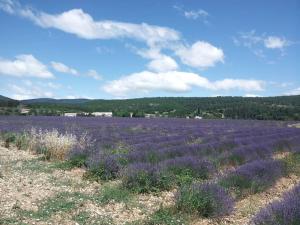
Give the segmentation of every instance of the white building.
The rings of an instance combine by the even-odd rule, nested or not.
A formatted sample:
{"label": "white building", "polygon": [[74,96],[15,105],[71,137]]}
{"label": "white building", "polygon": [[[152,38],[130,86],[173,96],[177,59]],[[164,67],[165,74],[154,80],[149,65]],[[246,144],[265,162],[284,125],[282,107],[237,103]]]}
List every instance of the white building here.
{"label": "white building", "polygon": [[76,117],[77,115],[77,113],[64,113],[64,116],[69,117]]}
{"label": "white building", "polygon": [[30,111],[30,109],[26,108],[21,108],[20,113],[23,114],[28,114]]}
{"label": "white building", "polygon": [[195,119],[201,119],[203,118],[199,116],[195,116]]}
{"label": "white building", "polygon": [[93,112],[92,115],[98,117],[112,117],[113,115],[113,113],[111,112]]}
{"label": "white building", "polygon": [[145,118],[155,118],[156,116],[156,114],[145,114],[145,116],[144,114]]}

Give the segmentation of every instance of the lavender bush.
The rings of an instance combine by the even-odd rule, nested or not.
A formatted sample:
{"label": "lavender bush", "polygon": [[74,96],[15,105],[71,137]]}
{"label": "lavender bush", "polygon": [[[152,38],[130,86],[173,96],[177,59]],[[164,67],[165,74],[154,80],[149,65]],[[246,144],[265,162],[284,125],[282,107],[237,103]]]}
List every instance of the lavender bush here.
{"label": "lavender bush", "polygon": [[122,175],[122,182],[125,187],[135,192],[142,193],[144,193],[153,191],[164,190],[169,189],[171,186],[173,181],[172,181],[171,177],[161,171],[160,168],[154,165],[147,163],[137,163],[131,165],[125,169]]}
{"label": "lavender bush", "polygon": [[230,195],[221,187],[216,184],[210,183],[205,183],[203,184],[199,183],[195,183],[190,186],[185,186],[181,187],[176,196],[176,206],[179,210],[190,213],[196,213],[204,217],[221,217],[230,214],[233,210],[234,202]]}
{"label": "lavender bush", "polygon": [[120,165],[116,157],[112,156],[101,155],[99,159],[100,160],[94,161],[96,160],[91,161],[91,160],[87,162],[87,165],[89,169],[86,175],[86,177],[97,181],[104,180],[111,180],[117,178],[120,169]]}
{"label": "lavender bush", "polygon": [[175,176],[179,181],[179,183],[185,183],[193,181],[195,179],[208,179],[215,171],[215,169],[212,163],[206,160],[200,159],[196,157],[190,156],[185,156],[181,157],[178,157],[173,159],[169,159],[164,161],[160,164],[162,168],[165,172],[171,174],[168,176]]}
{"label": "lavender bush", "polygon": [[[140,169],[141,174],[151,181],[148,189],[162,189],[168,186],[163,183],[171,179],[169,187],[173,185],[173,181],[178,178],[182,181],[178,182],[183,184],[187,180],[191,181],[195,179],[208,179],[213,173],[213,169],[206,159],[218,166],[239,165],[261,159],[269,160],[276,151],[285,151],[300,152],[300,129],[289,127],[287,122],[270,121],[220,120],[195,120],[158,118],[154,119],[134,118],[89,118],[79,117],[75,118],[59,117],[36,117],[0,116],[0,133],[12,134],[2,136],[5,146],[16,145],[22,148],[34,149],[38,152],[48,154],[50,148],[54,158],[73,160],[75,166],[85,166],[96,174],[97,179],[115,179],[121,174],[125,182],[136,176],[137,172],[131,170],[138,164],[151,165],[152,169]],[[26,132],[30,134],[33,126],[36,132],[32,134],[28,142],[21,138],[15,137],[16,133]],[[58,131],[51,134],[48,139],[42,135],[53,130]],[[84,134],[88,133],[88,138]]]}
{"label": "lavender bush", "polygon": [[257,160],[250,163],[245,164],[239,167],[235,170],[230,172],[222,178],[220,180],[220,185],[226,188],[231,189],[237,194],[237,197],[241,197],[248,194],[252,193],[256,193],[264,190],[272,185],[279,178],[284,175],[284,165],[281,161],[275,160]]}
{"label": "lavender bush", "polygon": [[252,224],[257,225],[296,225],[300,224],[300,185],[298,184],[297,186],[290,191],[286,193],[282,199],[283,200],[276,201],[270,204],[255,215],[251,222]]}

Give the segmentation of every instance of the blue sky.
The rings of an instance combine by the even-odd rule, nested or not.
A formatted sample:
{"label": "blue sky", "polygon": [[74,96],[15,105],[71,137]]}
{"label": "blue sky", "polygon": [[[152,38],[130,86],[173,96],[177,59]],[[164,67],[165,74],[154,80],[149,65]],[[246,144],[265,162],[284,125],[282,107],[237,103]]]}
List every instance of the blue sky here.
{"label": "blue sky", "polygon": [[18,99],[46,97],[59,98],[128,98],[158,96],[217,96],[221,95],[244,96],[268,96],[300,94],[300,29],[300,1],[290,0],[240,1],[236,0],[220,1],[181,1],[177,0],[155,1],[138,0],[120,1],[76,1],[62,0],[59,5],[53,1],[30,1],[0,0],[0,94]]}

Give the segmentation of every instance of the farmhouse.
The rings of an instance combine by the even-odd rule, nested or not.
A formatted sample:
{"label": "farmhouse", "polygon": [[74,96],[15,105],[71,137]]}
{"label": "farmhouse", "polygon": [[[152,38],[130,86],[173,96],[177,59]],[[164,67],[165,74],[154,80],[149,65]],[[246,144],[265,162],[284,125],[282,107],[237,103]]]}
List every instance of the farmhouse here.
{"label": "farmhouse", "polygon": [[69,117],[76,117],[77,115],[77,113],[64,113],[64,116]]}
{"label": "farmhouse", "polygon": [[26,108],[21,108],[20,113],[24,115],[29,113],[30,111],[30,109]]}
{"label": "farmhouse", "polygon": [[145,114],[145,118],[155,118],[156,116],[156,114]]}
{"label": "farmhouse", "polygon": [[195,116],[195,119],[201,119],[203,118],[199,116]]}
{"label": "farmhouse", "polygon": [[97,117],[101,116],[99,117],[112,117],[113,115],[113,113],[111,112],[93,112],[92,115]]}

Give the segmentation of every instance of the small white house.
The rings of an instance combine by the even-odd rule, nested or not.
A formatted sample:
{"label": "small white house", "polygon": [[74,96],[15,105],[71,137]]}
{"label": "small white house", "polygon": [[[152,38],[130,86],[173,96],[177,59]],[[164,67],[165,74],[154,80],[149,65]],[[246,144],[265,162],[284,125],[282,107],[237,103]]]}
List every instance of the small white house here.
{"label": "small white house", "polygon": [[28,114],[30,111],[30,109],[26,108],[21,108],[20,113],[23,114]]}
{"label": "small white house", "polygon": [[144,114],[145,118],[155,118],[156,116],[156,114],[145,114],[145,116]]}
{"label": "small white house", "polygon": [[76,117],[77,115],[77,113],[64,113],[64,116],[69,117]]}
{"label": "small white house", "polygon": [[201,119],[203,118],[199,116],[195,116],[195,119]]}
{"label": "small white house", "polygon": [[112,117],[113,115],[113,113],[111,112],[93,112],[92,115],[98,117]]}

